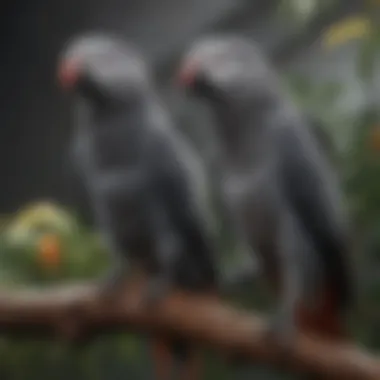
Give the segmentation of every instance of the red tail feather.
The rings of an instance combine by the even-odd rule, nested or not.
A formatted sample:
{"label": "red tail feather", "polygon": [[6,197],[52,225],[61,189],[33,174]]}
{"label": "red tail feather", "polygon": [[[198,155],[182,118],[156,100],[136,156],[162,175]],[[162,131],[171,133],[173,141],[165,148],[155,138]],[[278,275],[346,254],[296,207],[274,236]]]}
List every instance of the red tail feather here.
{"label": "red tail feather", "polygon": [[305,307],[305,305],[300,305],[296,313],[297,324],[302,331],[308,332],[323,338],[326,339],[338,341],[347,339],[347,334],[345,326],[340,313],[337,307],[336,295],[332,287],[326,287],[320,294],[317,299],[318,303],[316,308]]}

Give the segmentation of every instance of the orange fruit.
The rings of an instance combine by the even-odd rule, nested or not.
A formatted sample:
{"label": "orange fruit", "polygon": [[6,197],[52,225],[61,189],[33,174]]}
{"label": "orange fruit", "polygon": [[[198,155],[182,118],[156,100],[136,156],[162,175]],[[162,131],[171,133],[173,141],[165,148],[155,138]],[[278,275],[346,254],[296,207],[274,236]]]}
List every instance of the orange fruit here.
{"label": "orange fruit", "polygon": [[48,234],[43,236],[40,240],[38,244],[38,254],[39,262],[43,268],[50,270],[55,269],[60,265],[61,259],[61,248],[60,241],[57,235],[52,234]]}

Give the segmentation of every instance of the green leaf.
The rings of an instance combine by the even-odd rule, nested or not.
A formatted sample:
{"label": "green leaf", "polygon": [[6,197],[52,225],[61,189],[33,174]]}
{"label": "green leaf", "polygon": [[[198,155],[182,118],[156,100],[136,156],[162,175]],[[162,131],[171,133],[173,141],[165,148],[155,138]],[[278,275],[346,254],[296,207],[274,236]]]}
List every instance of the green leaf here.
{"label": "green leaf", "polygon": [[321,85],[316,92],[317,92],[317,97],[320,103],[320,104],[325,105],[331,106],[333,102],[335,102],[340,94],[342,93],[342,87],[339,83],[332,82]]}
{"label": "green leaf", "polygon": [[357,62],[357,71],[360,78],[364,81],[368,83],[372,80],[374,74],[374,70],[377,54],[378,54],[377,49],[377,44],[375,40],[371,38],[359,47],[359,56]]}
{"label": "green leaf", "polygon": [[357,68],[359,76],[366,82],[370,82],[373,78],[375,65],[379,54],[380,46],[380,27],[376,21],[372,21],[372,29],[371,33],[368,38],[364,41],[359,48],[359,54]]}

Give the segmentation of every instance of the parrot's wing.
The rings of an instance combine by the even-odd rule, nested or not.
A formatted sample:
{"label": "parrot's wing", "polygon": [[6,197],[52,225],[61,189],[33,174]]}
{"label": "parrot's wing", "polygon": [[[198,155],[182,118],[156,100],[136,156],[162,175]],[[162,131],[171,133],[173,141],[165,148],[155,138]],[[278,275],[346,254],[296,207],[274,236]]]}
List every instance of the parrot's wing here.
{"label": "parrot's wing", "polygon": [[[167,140],[161,147],[160,160],[156,160],[156,179],[154,188],[168,214],[173,226],[180,235],[186,246],[186,250],[196,257],[200,265],[204,264],[212,272],[214,271],[214,256],[216,253],[216,243],[211,219],[210,204],[207,204],[207,185],[205,182],[203,168],[199,166],[196,154],[191,151],[188,146]],[[215,273],[210,273],[213,278]]]}
{"label": "parrot's wing", "polygon": [[333,280],[339,294],[339,299],[344,305],[350,301],[352,283],[350,273],[346,230],[344,216],[339,207],[341,199],[335,177],[329,167],[325,158],[310,133],[306,128],[286,128],[278,130],[279,168],[279,176],[283,194],[291,211],[299,221],[300,226],[307,235],[329,271],[329,277]]}

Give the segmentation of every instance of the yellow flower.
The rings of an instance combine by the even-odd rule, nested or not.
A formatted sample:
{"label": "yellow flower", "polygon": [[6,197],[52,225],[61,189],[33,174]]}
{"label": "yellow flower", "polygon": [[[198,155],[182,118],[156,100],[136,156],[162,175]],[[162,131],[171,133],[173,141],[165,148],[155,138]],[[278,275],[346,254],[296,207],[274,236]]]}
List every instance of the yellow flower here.
{"label": "yellow flower", "polygon": [[330,27],[326,31],[323,36],[323,43],[326,48],[330,49],[345,43],[354,39],[358,39],[366,37],[370,34],[372,28],[370,20],[364,17],[358,16],[352,16],[334,24]]}

